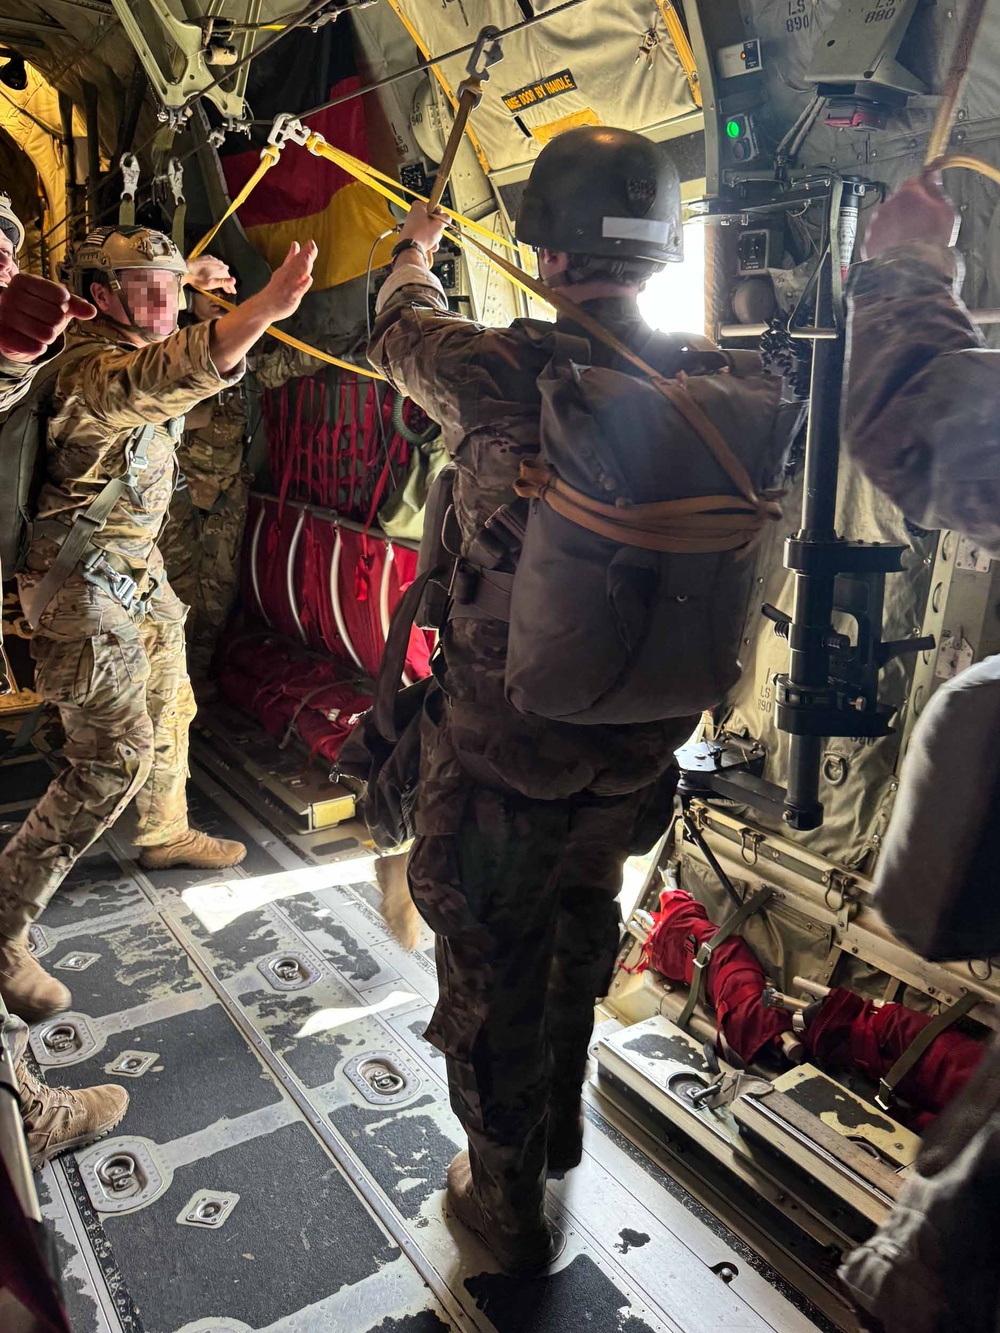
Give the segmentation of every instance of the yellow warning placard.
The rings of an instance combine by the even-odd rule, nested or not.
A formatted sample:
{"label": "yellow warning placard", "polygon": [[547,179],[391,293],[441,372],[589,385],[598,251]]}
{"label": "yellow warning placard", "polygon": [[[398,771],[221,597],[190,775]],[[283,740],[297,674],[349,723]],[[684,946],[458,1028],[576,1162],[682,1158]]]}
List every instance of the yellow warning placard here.
{"label": "yellow warning placard", "polygon": [[558,73],[544,78],[537,82],[523,87],[502,97],[505,106],[511,113],[516,114],[525,109],[533,107],[552,98],[577,89],[577,84],[570,70],[566,69]]}
{"label": "yellow warning placard", "polygon": [[585,125],[599,125],[603,122],[591,108],[585,109],[540,126],[531,126],[531,133],[533,137],[543,143],[547,142],[570,129]]}

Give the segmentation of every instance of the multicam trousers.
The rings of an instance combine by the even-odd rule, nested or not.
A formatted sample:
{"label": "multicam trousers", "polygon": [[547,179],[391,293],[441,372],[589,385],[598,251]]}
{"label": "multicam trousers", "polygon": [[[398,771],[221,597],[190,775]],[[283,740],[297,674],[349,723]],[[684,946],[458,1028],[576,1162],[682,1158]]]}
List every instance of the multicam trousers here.
{"label": "multicam trousers", "polygon": [[565,800],[543,801],[478,787],[470,789],[463,825],[455,835],[418,837],[409,862],[410,887],[417,907],[435,934],[440,996],[426,1037],[446,1055],[452,1108],[468,1134],[475,1185],[496,1224],[514,1231],[538,1221],[544,1197],[549,1112],[576,1111],[584,1079],[596,999],[607,993],[619,941],[620,917],[617,899],[643,793],[604,798],[582,795]]}
{"label": "multicam trousers", "polygon": [[59,640],[37,635],[31,646],[36,662],[36,690],[44,700],[57,705],[66,738],[64,754],[67,763],[0,855],[0,939],[11,939],[39,915],[78,858],[114,823],[133,798],[138,809],[138,845],[158,845],[187,830],[186,783],[189,727],[196,710],[185,663],[184,623],[147,621],[138,626],[127,625],[93,638]]}
{"label": "multicam trousers", "polygon": [[195,505],[187,488],[176,491],[171,501],[169,520],[160,537],[159,544],[172,588],[190,610],[187,622],[187,650],[190,673],[197,683],[207,677],[218,639],[233,603],[239,579],[239,557],[249,500],[249,486],[242,476],[230,484],[213,509],[207,511]]}

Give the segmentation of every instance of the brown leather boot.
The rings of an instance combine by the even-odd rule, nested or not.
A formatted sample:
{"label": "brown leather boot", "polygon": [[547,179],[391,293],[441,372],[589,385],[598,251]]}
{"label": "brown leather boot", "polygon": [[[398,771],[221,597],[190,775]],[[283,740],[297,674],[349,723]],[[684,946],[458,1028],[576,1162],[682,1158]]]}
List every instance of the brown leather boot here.
{"label": "brown leather boot", "polygon": [[45,971],[27,948],[27,931],[14,939],[0,942],[0,995],[10,1012],[28,1023],[35,1023],[53,1016],[69,1008],[72,998],[68,988]]}
{"label": "brown leather boot", "polygon": [[116,1085],[103,1085],[76,1091],[61,1087],[51,1088],[39,1081],[30,1071],[26,1060],[22,1059],[16,1068],[21,1110],[31,1167],[36,1170],[61,1152],[86,1146],[108,1134],[124,1117],[129,1102],[128,1092]]}
{"label": "brown leather boot", "polygon": [[475,1190],[469,1153],[463,1150],[454,1158],[449,1168],[447,1183],[447,1206],[453,1216],[476,1235],[493,1255],[503,1272],[510,1276],[528,1277],[545,1271],[558,1256],[560,1249],[553,1231],[545,1219],[523,1230],[513,1231],[502,1229],[493,1222]]}
{"label": "brown leather boot", "polygon": [[222,869],[238,865],[246,857],[246,847],[239,842],[212,837],[206,833],[194,830],[189,830],[168,843],[144,848],[140,856],[139,864],[145,870],[163,870],[181,866],[202,869]]}

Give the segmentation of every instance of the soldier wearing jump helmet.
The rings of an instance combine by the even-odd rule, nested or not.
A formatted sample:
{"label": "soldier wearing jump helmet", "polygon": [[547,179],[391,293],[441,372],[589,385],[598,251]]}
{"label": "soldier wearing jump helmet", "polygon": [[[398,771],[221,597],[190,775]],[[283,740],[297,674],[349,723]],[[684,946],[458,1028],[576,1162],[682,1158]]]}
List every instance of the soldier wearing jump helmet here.
{"label": "soldier wearing jump helmet", "polygon": [[0,992],[11,1011],[32,1022],[59,1012],[71,1003],[68,989],[44,971],[27,949],[26,931],[79,858],[134,799],[141,864],[148,870],[183,865],[217,868],[237,864],[246,853],[242,845],[190,829],[185,794],[188,728],[195,710],[183,652],[185,608],[169,586],[156,542],[174,486],[176,446],[187,410],[241,379],[245,355],[271,322],[292,315],[310,284],[316,245],[295,246],[263,290],[220,319],[177,330],[181,284],[233,287],[224,265],[207,257],[189,268],[168,237],[146,228],[100,227],[77,247],[66,274],[77,295],[91,299],[99,312],[91,323],[74,325],[68,333],[48,419],[46,473],[19,589],[25,614],[33,626],[37,692],[58,708],[66,737],[65,766],[0,855]]}
{"label": "soldier wearing jump helmet", "polygon": [[[483,1239],[507,1272],[524,1274],[545,1266],[554,1256],[554,1240],[543,1213],[546,1171],[570,1169],[582,1158],[582,1092],[595,1000],[607,990],[619,941],[622,870],[644,802],[674,764],[672,751],[692,734],[694,717],[637,725],[577,726],[518,712],[504,695],[508,625],[482,608],[456,615],[454,606],[441,636],[441,697],[424,711],[415,841],[409,864],[409,886],[419,910],[437,936],[440,998],[426,1036],[447,1056],[452,1103],[470,1142],[449,1168],[448,1201],[452,1212]],[[454,505],[466,554],[497,507],[511,503],[522,460],[538,453],[541,399],[536,380],[552,356],[552,324],[522,319],[505,329],[485,329],[452,313],[430,263],[445,222],[417,203],[403,225],[392,272],[381,289],[370,359],[437,422],[457,466]],[[541,279],[668,375],[680,367],[658,363],[636,301],[646,280],[683,254],[678,172],[660,148],[633,132],[587,126],[562,134],[543,149],[527,183],[517,223],[517,239],[535,248]],[[595,340],[590,349],[594,365],[612,365],[615,355]],[[586,338],[570,318],[560,315],[556,329]]]}

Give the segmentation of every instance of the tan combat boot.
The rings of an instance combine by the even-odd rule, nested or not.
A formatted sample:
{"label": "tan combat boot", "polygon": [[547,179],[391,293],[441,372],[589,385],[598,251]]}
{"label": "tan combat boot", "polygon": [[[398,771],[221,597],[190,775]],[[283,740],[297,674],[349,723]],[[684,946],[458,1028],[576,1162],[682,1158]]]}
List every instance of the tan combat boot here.
{"label": "tan combat boot", "polygon": [[0,943],[0,995],[10,1012],[30,1024],[49,1018],[69,1008],[72,998],[68,988],[45,971],[27,948],[27,931],[17,938]]}
{"label": "tan combat boot", "polygon": [[491,1218],[475,1190],[469,1153],[463,1150],[454,1158],[448,1170],[447,1189],[447,1205],[450,1213],[477,1236],[493,1255],[503,1272],[510,1276],[524,1278],[543,1272],[555,1261],[562,1247],[545,1219],[523,1230],[514,1231],[499,1227]]}
{"label": "tan combat boot", "polygon": [[128,1092],[116,1085],[103,1085],[76,1091],[61,1087],[51,1088],[40,1082],[29,1070],[26,1059],[22,1059],[16,1068],[22,1117],[31,1166],[35,1171],[61,1152],[86,1146],[108,1134],[123,1119],[129,1103]]}
{"label": "tan combat boot", "polygon": [[246,847],[237,841],[215,838],[200,831],[188,830],[168,843],[144,848],[139,861],[141,868],[148,870],[163,870],[181,866],[202,869],[222,869],[238,865],[246,857]]}

